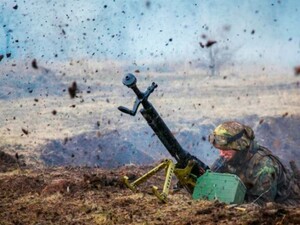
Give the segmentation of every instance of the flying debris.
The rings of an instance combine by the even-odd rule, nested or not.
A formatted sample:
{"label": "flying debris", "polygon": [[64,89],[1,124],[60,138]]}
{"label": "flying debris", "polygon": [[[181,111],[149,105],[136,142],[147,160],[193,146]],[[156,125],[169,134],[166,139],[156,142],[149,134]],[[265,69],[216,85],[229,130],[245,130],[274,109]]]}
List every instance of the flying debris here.
{"label": "flying debris", "polygon": [[217,41],[212,40],[208,40],[206,44],[204,44],[201,42],[199,43],[201,48],[205,48],[204,47],[208,48],[217,43]]}
{"label": "flying debris", "polygon": [[31,64],[34,69],[38,69],[38,67],[36,59],[33,59],[32,63]]}
{"label": "flying debris", "polygon": [[300,66],[296,66],[294,69],[294,72],[296,76],[300,75]]}
{"label": "flying debris", "polygon": [[22,132],[26,135],[30,134],[29,133],[29,131],[23,128],[22,127]]}
{"label": "flying debris", "polygon": [[208,48],[217,43],[217,41],[212,40],[208,40],[205,46]]}
{"label": "flying debris", "polygon": [[68,89],[69,94],[71,98],[75,98],[76,96],[77,90],[78,92],[77,83],[74,81],[70,87]]}

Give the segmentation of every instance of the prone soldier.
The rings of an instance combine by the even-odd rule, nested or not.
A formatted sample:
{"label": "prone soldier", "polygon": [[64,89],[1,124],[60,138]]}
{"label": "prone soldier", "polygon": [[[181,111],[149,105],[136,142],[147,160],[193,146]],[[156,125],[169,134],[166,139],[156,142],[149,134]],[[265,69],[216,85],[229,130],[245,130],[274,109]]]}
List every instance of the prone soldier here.
{"label": "prone soldier", "polygon": [[234,121],[230,121],[221,124],[215,128],[212,134],[209,135],[209,140],[213,146],[219,150],[220,156],[214,163],[211,170],[215,172],[230,173],[237,175],[243,182],[247,189],[245,198],[246,202],[252,202],[263,205],[267,202],[274,202],[286,205],[296,205],[300,204],[300,191],[299,182],[295,176],[280,162],[279,158],[272,154],[272,152],[266,148],[260,145],[256,142],[254,132],[250,127]]}

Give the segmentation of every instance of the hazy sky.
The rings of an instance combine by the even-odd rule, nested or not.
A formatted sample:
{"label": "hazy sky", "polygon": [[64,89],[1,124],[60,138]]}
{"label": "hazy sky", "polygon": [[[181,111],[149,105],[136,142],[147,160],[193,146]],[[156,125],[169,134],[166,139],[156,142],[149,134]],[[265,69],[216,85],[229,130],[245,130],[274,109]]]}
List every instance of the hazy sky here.
{"label": "hazy sky", "polygon": [[208,40],[218,41],[212,48],[218,48],[224,55],[229,54],[238,62],[268,62],[290,66],[294,66],[300,63],[300,1],[296,0],[238,0],[190,0],[186,1],[178,0],[105,0],[0,0],[1,4],[0,12],[0,54],[4,55],[8,52],[12,53],[12,58],[43,58],[47,60],[80,58],[119,59],[132,61],[143,60],[155,61],[188,60],[193,60],[204,57],[208,53],[208,48],[201,48],[199,43],[206,44]]}

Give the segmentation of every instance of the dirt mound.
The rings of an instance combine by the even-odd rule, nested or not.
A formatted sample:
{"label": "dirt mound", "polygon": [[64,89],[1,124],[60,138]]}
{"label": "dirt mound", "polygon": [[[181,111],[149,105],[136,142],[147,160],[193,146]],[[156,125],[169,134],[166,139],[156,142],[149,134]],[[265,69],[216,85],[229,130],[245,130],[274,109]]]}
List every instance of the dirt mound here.
{"label": "dirt mound", "polygon": [[0,172],[5,172],[13,170],[18,168],[18,164],[19,165],[17,160],[16,157],[10,155],[0,150]]}
{"label": "dirt mound", "polygon": [[[41,156],[42,161],[47,165],[54,166],[63,166],[67,165],[78,166],[97,166],[103,168],[116,168],[128,164],[133,164],[140,165],[152,163],[160,160],[164,158],[170,158],[170,155],[154,133],[150,129],[146,124],[132,131],[112,131],[105,134],[97,135],[97,133],[85,133],[69,138],[62,140],[53,140],[41,147],[42,151]],[[298,150],[300,143],[298,132],[300,125],[300,116],[290,116],[285,114],[280,117],[261,117],[254,115],[235,119],[252,127],[255,133],[258,143],[270,149],[275,155],[279,156],[283,163],[288,166],[290,161],[294,159],[300,158],[300,154]],[[211,165],[218,156],[218,151],[209,142],[207,136],[214,128],[214,124],[218,124],[227,120],[227,119],[210,122],[198,121],[182,121],[182,129],[175,129],[174,135],[183,148],[200,159],[208,165]],[[176,125],[171,123],[171,127],[176,127]],[[299,168],[298,162],[296,162]]]}
{"label": "dirt mound", "polygon": [[45,184],[45,181],[39,176],[33,175],[35,176],[29,176],[25,174],[26,172],[23,175],[21,171],[19,175],[17,175],[17,174],[9,176],[7,175],[3,177],[2,181],[3,181],[1,185],[1,195],[2,199],[11,198],[11,199],[15,199],[28,193],[40,193]]}
{"label": "dirt mound", "polygon": [[299,145],[300,146],[299,130],[300,124],[300,116],[288,116],[285,114],[281,117],[270,117],[262,118],[256,128],[255,133],[258,140],[260,144],[267,147],[283,161],[285,165],[289,165],[290,160],[300,159]]}
{"label": "dirt mound", "polygon": [[43,189],[41,193],[44,195],[51,195],[57,193],[61,193],[70,192],[70,187],[74,186],[74,185],[71,181],[64,179],[56,179],[52,181],[44,188]]}
{"label": "dirt mound", "polygon": [[135,193],[124,187],[121,179],[124,174],[128,175],[133,179],[149,170],[151,166],[140,167],[132,166],[128,166],[113,170],[106,170],[94,168],[49,168],[42,170],[30,170],[22,171],[18,174],[0,174],[0,220],[2,225],[21,224],[300,224],[300,210],[296,207],[285,207],[275,204],[268,204],[264,208],[250,204],[242,205],[238,208],[218,202],[200,201],[195,201],[184,191],[169,194],[167,205],[162,203],[151,193],[151,185],[162,186],[164,174],[159,174],[140,186],[139,192]]}
{"label": "dirt mound", "polygon": [[88,166],[106,168],[114,168],[126,165],[127,164],[148,164],[154,161],[152,157],[139,150],[129,142],[122,139],[117,131],[113,131],[106,134],[100,135],[96,133],[86,133],[63,140],[53,140],[44,146],[41,147],[42,151],[41,156],[42,161],[44,161],[46,165],[53,166],[62,166],[66,165],[79,166]]}

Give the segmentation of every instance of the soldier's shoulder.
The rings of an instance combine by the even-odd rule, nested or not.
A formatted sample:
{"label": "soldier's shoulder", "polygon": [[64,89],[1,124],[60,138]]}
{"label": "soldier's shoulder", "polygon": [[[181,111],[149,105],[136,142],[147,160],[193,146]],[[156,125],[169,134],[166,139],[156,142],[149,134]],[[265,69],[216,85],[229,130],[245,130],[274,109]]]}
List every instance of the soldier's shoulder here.
{"label": "soldier's shoulder", "polygon": [[258,152],[256,153],[255,153],[249,162],[250,166],[251,168],[252,166],[252,172],[257,173],[257,172],[261,174],[264,173],[270,173],[279,172],[280,168],[280,165],[277,160],[274,160],[273,155],[269,154],[264,154],[264,152]]}

